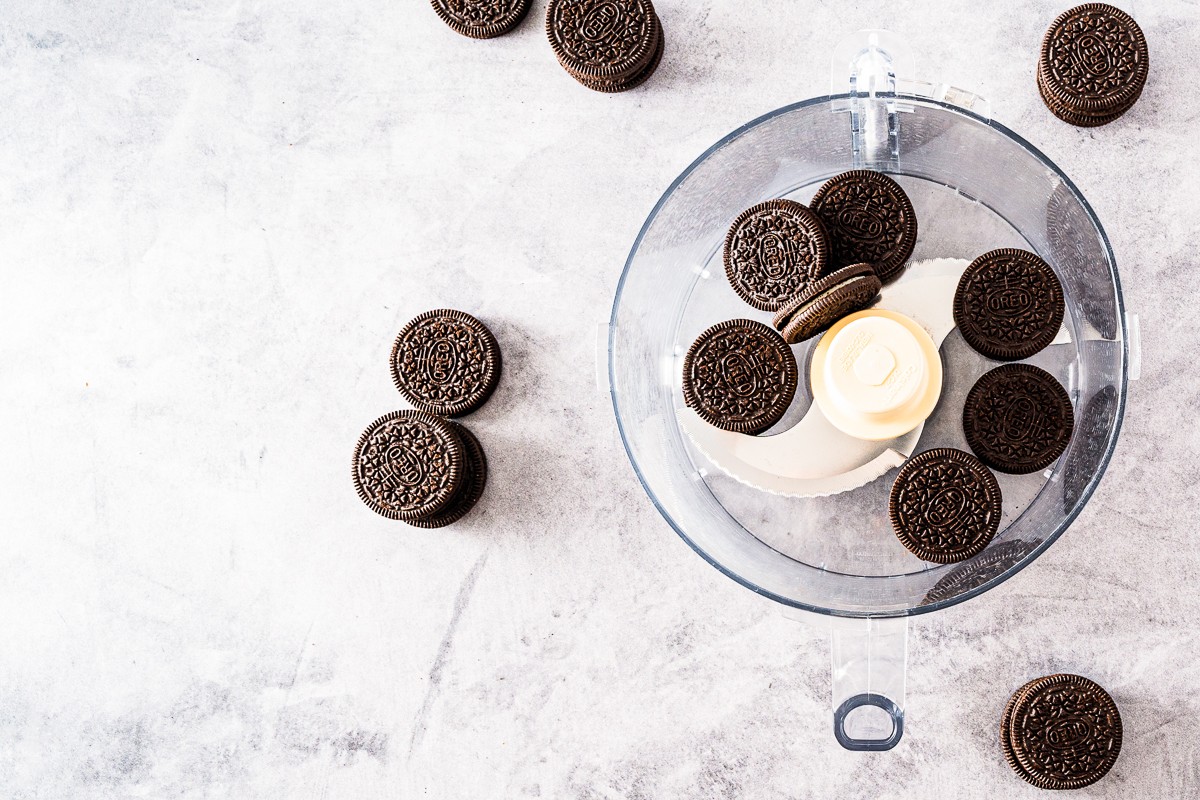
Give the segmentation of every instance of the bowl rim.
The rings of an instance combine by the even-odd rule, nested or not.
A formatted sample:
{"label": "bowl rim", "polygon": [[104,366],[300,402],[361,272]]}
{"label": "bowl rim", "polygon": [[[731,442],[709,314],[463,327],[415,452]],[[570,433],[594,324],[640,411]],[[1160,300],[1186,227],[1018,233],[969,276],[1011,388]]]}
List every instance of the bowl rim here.
{"label": "bowl rim", "polygon": [[[753,119],[730,132],[706,149],[679,174],[658,200],[642,225],[629,252],[616,288],[608,324],[607,379],[615,418],[626,455],[643,489],[659,513],[681,539],[715,569],[751,591],[788,607],[824,616],[879,619],[917,616],[945,609],[976,597],[1002,584],[1039,558],[1075,521],[1094,493],[1109,465],[1122,430],[1129,383],[1129,336],[1121,281],[1110,239],[1093,209],[1074,182],[1038,148],[1003,124],[953,103],[904,92],[878,92],[875,97],[925,104],[964,116],[994,129],[1020,146],[1057,176],[1080,204],[1099,233],[1111,266],[1122,354],[1119,391],[1112,432],[1095,472],[1070,511],[1056,529],[1013,566],[960,595],[913,608],[896,610],[868,611],[828,608],[795,600],[766,589],[719,563],[693,541],[665,509],[649,484],[635,458],[623,423],[614,372],[614,352],[618,313],[625,284],[643,239],[664,205],[682,183],[716,151],[753,129],[775,118],[808,107],[858,98],[848,93],[817,96],[781,107]],[[894,576],[853,576],[864,581],[887,579]]]}

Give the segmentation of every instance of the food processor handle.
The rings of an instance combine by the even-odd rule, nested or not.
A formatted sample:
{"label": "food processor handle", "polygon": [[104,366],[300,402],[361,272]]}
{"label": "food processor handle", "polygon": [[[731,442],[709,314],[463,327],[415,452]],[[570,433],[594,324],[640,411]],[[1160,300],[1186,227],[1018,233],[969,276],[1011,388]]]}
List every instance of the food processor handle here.
{"label": "food processor handle", "polygon": [[832,696],[834,735],[840,746],[852,751],[885,751],[897,746],[903,734],[908,623],[906,618],[894,619],[834,619],[831,631]]}

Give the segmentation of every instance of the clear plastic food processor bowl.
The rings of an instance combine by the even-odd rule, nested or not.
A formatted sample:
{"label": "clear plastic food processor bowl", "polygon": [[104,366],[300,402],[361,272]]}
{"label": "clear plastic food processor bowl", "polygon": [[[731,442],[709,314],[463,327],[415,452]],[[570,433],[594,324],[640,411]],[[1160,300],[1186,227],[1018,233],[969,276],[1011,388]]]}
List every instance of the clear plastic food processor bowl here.
{"label": "clear plastic food processor bowl", "polygon": [[[979,595],[1026,567],[1066,530],[1092,494],[1111,456],[1121,424],[1128,382],[1137,372],[1137,324],[1125,311],[1114,257],[1104,230],[1075,185],[1035,147],[991,118],[981,98],[949,87],[908,81],[907,51],[890,34],[864,31],[839,47],[833,59],[835,93],[773,111],[727,135],[687,168],[662,197],[636,239],[616,293],[609,327],[607,383],[628,455],[649,496],[674,530],[709,563],[749,589],[828,624],[832,631],[834,731],[843,747],[884,750],[898,743],[903,729],[907,616],[931,612]],[[920,228],[914,259],[974,257],[998,247],[1033,249],[1055,269],[1068,299],[1063,333],[1030,361],[1054,374],[1070,392],[1077,418],[1074,436],[1062,459],[1043,473],[1020,476],[998,474],[1005,502],[1000,532],[984,553],[960,564],[936,565],[920,561],[900,544],[890,528],[886,505],[894,471],[856,489],[824,497],[788,497],[747,486],[715,467],[681,430],[676,413],[684,404],[680,388],[682,359],[693,338],[715,322],[740,317],[771,321],[741,301],[726,283],[720,254],[727,227],[740,211],[768,198],[787,197],[806,203],[823,181],[848,169],[875,169],[895,177],[914,203]],[[945,378],[942,397],[921,433],[916,452],[940,445],[967,449],[960,424],[963,399],[977,378],[995,365],[973,352],[954,329],[940,346]],[[768,435],[793,427],[812,403],[806,368],[815,341],[794,347],[802,377],[792,409]]]}

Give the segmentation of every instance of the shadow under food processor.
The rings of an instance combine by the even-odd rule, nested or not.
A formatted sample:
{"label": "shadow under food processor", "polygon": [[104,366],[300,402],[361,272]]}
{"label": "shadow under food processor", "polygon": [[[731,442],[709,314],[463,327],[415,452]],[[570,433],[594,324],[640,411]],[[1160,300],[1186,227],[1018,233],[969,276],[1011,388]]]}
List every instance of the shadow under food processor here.
{"label": "shadow under food processor", "polygon": [[[840,45],[832,58],[837,93],[778,109],[730,133],[695,161],[666,191],[637,236],[618,287],[608,330],[608,386],[628,456],[648,495],[675,531],[710,564],[751,590],[831,626],[834,735],[849,750],[886,750],[896,745],[903,732],[907,617],[946,608],[992,589],[1037,558],[1076,519],[1109,462],[1120,428],[1128,381],[1137,371],[1137,319],[1126,316],[1114,256],[1095,214],[1071,181],[1035,147],[991,118],[981,98],[947,86],[904,80],[909,61],[903,44],[885,31],[863,31]],[[1053,267],[1063,286],[1067,306],[1063,333],[1030,362],[1050,372],[1068,389],[1077,419],[1074,436],[1064,455],[1046,471],[1030,475],[998,475],[1005,500],[1000,531],[984,552],[960,564],[936,565],[918,560],[895,539],[886,513],[891,473],[853,490],[822,497],[790,497],[747,486],[715,467],[681,430],[676,412],[684,406],[680,383],[683,356],[695,336],[714,323],[736,317],[770,320],[744,304],[726,284],[720,251],[728,225],[743,209],[775,196],[807,202],[823,181],[852,168],[885,171],[902,186],[916,208],[920,232],[913,259],[971,259],[994,248],[1013,247],[1035,251]],[[961,427],[962,400],[977,378],[995,365],[968,348],[955,329],[940,346],[945,381],[941,399],[920,434],[918,451],[936,447],[967,449]],[[768,436],[795,426],[813,400],[803,379],[791,410]],[[794,346],[802,369],[816,341]]]}

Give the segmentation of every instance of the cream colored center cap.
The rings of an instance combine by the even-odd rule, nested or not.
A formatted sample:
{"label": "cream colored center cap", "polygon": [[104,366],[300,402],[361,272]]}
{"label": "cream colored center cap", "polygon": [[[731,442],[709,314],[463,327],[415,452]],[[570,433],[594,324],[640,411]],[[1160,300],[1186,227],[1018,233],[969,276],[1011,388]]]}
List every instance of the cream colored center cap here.
{"label": "cream colored center cap", "polygon": [[884,345],[872,342],[863,351],[854,364],[853,370],[856,377],[864,384],[870,386],[880,386],[893,372],[897,363],[894,356]]}
{"label": "cream colored center cap", "polygon": [[916,428],[931,414],[940,396],[942,384],[942,365],[936,346],[923,328],[911,319],[896,312],[872,309],[847,316],[829,330],[814,351],[811,375],[814,397],[821,410],[836,427],[857,438],[879,440],[900,436]]}

